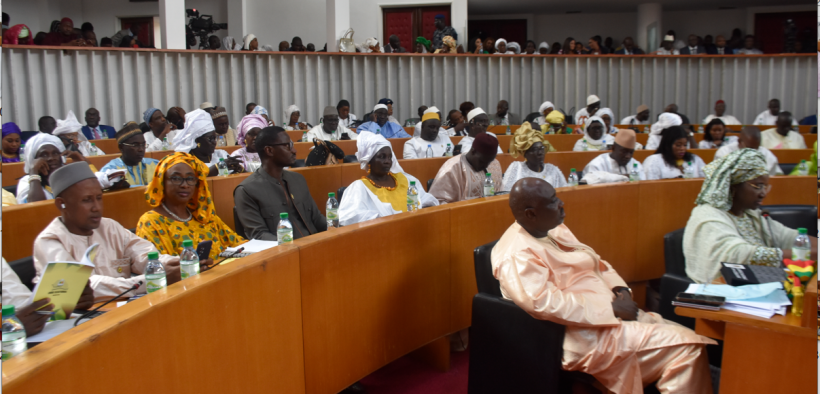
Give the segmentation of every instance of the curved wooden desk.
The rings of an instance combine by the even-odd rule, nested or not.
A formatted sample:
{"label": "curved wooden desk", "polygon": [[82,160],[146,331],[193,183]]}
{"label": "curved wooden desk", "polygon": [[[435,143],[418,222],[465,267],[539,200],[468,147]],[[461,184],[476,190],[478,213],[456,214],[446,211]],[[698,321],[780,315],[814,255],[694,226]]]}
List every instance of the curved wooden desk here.
{"label": "curved wooden desk", "polygon": [[[471,299],[476,291],[472,252],[475,247],[498,238],[513,221],[506,195],[460,202],[357,224],[297,240],[292,246],[278,247],[217,268],[144,297],[71,330],[3,364],[4,391],[8,393],[45,392],[59,386],[67,393],[118,392],[127,384],[145,381],[146,369],[133,367],[147,364],[164,391],[205,392],[231,392],[334,393],[417,348],[441,343],[440,338],[469,326]],[[663,274],[663,234],[685,225],[702,180],[673,180],[558,189],[558,196],[565,202],[566,222],[576,235],[610,262],[635,289],[639,299],[643,282]],[[815,177],[775,177],[767,204],[785,203],[814,204]],[[327,171],[325,182],[341,182],[342,166],[317,169]],[[438,360],[446,364],[450,349],[438,347]],[[180,378],[194,371],[204,371],[191,379]],[[12,225],[4,231],[4,238],[14,233]],[[231,177],[214,180],[214,184],[230,181]],[[217,212],[223,219],[230,216],[229,212]]]}

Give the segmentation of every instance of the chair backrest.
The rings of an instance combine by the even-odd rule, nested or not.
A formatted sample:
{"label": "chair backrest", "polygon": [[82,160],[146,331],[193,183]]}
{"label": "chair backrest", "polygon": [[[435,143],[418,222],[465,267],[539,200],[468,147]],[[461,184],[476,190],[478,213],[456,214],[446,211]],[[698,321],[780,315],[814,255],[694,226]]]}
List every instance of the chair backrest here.
{"label": "chair backrest", "polygon": [[778,164],[780,168],[783,172],[784,174],[788,175],[793,171],[797,164],[795,163],[778,163]]}
{"label": "chair backrest", "polygon": [[760,210],[768,211],[772,219],[777,221],[785,226],[794,229],[801,228],[806,228],[809,235],[816,236],[818,231],[817,222],[817,206],[813,205],[770,205],[766,206],[762,206]]}
{"label": "chair backrest", "polygon": [[343,194],[346,189],[346,186],[340,186],[342,187],[338,188],[336,193],[337,201],[341,202]]}
{"label": "chair backrest", "polygon": [[304,159],[297,159],[294,163],[293,168],[304,167],[306,167],[306,163]]}
{"label": "chair backrest", "polygon": [[534,112],[532,113],[531,113],[525,117],[524,122],[530,122],[532,126],[532,124],[535,119],[541,116],[542,116],[542,114],[538,112]]}
{"label": "chair backrest", "polygon": [[343,158],[343,163],[357,163],[358,161],[357,157],[354,155],[345,155],[344,160]]}
{"label": "chair backrest", "polygon": [[23,284],[31,290],[35,287],[32,281],[36,275],[36,271],[33,262],[33,257],[29,256],[15,261],[9,262],[9,265],[12,269],[17,275]]}
{"label": "chair backrest", "polygon": [[435,178],[432,178],[427,181],[427,191],[428,193],[431,189],[434,179]]}
{"label": "chair backrest", "polygon": [[666,272],[669,273],[685,277],[687,276],[685,270],[685,257],[683,251],[683,240],[684,228],[665,234],[664,239],[664,255]]}
{"label": "chair backrest", "polygon": [[234,225],[236,234],[237,234],[246,239],[248,239],[244,231],[244,228],[239,219],[236,208],[234,205],[233,209]]}
{"label": "chair backrest", "polygon": [[475,270],[478,292],[491,295],[498,297],[502,297],[499,281],[494,277],[492,268],[491,257],[492,250],[498,241],[497,240],[490,243],[477,247],[474,251],[474,260]]}

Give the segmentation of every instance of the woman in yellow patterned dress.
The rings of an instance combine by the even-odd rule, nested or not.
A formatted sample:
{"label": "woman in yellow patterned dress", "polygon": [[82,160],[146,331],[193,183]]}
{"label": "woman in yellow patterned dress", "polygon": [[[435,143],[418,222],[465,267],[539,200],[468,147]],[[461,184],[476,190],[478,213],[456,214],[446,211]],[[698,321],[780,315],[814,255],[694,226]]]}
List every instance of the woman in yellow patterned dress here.
{"label": "woman in yellow patterned dress", "polygon": [[179,255],[183,247],[183,240],[192,239],[195,249],[197,244],[203,241],[213,241],[209,258],[214,259],[228,247],[234,247],[247,241],[238,235],[217,216],[206,180],[208,168],[191,154],[177,152],[162,159],[157,166],[152,180],[146,189],[146,200],[153,209],[142,215],[137,226],[137,235],[153,243],[162,254]]}

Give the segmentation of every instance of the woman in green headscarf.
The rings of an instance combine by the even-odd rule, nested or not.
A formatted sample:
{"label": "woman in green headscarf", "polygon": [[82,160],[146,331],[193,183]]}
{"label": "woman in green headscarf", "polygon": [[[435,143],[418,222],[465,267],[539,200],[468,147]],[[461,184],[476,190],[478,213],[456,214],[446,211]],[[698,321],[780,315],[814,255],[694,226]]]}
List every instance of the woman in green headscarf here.
{"label": "woman in green headscarf", "polygon": [[[702,188],[684,232],[683,244],[687,276],[698,283],[710,283],[718,277],[721,262],[749,265],[781,266],[783,259],[792,257],[791,247],[798,232],[762,215],[760,208],[764,199],[771,189],[765,157],[758,151],[746,148],[714,161],[704,168],[705,178]],[[815,237],[809,237],[812,241],[812,259],[816,260],[817,250]]]}
{"label": "woman in green headscarf", "polygon": [[425,37],[419,36],[416,40],[416,47],[415,52],[418,53],[429,53],[430,49],[431,41],[424,38]]}

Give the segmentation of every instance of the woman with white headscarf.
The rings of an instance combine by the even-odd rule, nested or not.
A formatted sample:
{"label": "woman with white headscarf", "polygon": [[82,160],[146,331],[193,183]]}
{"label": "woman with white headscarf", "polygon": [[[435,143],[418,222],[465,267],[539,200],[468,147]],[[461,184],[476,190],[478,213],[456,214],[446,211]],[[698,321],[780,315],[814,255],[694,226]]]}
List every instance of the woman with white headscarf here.
{"label": "woman with white headscarf", "polygon": [[73,111],[69,111],[65,119],[56,119],[57,126],[51,134],[58,137],[64,144],[65,148],[72,151],[77,151],[84,156],[93,156],[106,154],[100,149],[95,147],[96,151],[92,153],[92,146],[87,139],[81,132],[82,125],[78,121]]}
{"label": "woman with white headscarf", "polygon": [[189,153],[211,168],[208,176],[216,176],[218,172],[217,164],[223,159],[231,173],[239,173],[243,172],[243,166],[236,157],[229,157],[227,151],[220,149],[216,149],[216,138],[215,127],[211,115],[207,112],[201,109],[197,109],[185,115],[185,128],[178,131],[174,138],[173,142],[176,152],[180,152]]}
{"label": "woman with white headscarf", "polygon": [[509,42],[507,45],[509,52],[513,52],[515,54],[519,54],[521,53],[521,49],[520,45],[516,42]]}
{"label": "woman with white headscarf", "polygon": [[587,118],[585,125],[584,126],[584,137],[576,142],[573,151],[582,151],[607,150],[607,146],[614,143],[614,137],[604,132],[605,126],[605,122],[598,115]]}
{"label": "woman with white headscarf", "polygon": [[534,120],[535,123],[540,126],[547,124],[546,117],[550,113],[554,110],[554,105],[550,101],[546,101],[541,104],[538,111],[541,115]]}
{"label": "woman with white headscarf", "polygon": [[[18,204],[54,199],[49,182],[49,175],[63,166],[66,157],[74,162],[86,160],[78,151],[65,151],[65,145],[60,138],[44,133],[38,133],[27,141],[27,148],[25,152],[24,170],[26,174],[18,182],[16,199]],[[124,170],[112,170],[98,173],[92,165],[91,167],[103,189],[113,188],[115,184],[119,188],[128,188],[128,183],[114,183],[120,181],[124,173]]]}
{"label": "woman with white headscarf", "polygon": [[256,105],[253,109],[250,114],[260,115],[267,120],[269,126],[273,126],[276,124],[270,118],[268,111],[263,107],[259,105]]}
{"label": "woman with white headscarf", "polygon": [[380,47],[379,42],[376,38],[371,37],[366,39],[363,43],[355,45],[360,53],[380,53],[381,51]]}
{"label": "woman with white headscarf", "polygon": [[300,130],[307,130],[311,128],[305,123],[299,123],[300,113],[300,109],[295,105],[290,105],[284,112],[285,118],[283,122],[285,130],[289,131]]}
{"label": "woman with white headscarf", "polygon": [[226,50],[240,50],[241,48],[236,42],[234,38],[232,36],[228,36],[222,39],[223,47]]}
{"label": "woman with white headscarf", "polygon": [[438,200],[426,192],[418,179],[404,172],[392,150],[392,145],[382,136],[364,130],[359,135],[357,142],[357,158],[363,170],[369,167],[367,174],[346,188],[339,206],[339,224],[344,226],[408,211],[407,194],[411,183],[413,183],[418,193],[418,205],[415,209],[439,205]]}
{"label": "woman with white headscarf", "polygon": [[258,48],[258,41],[255,35],[251,34],[249,34],[244,37],[242,50],[245,51],[256,51]]}
{"label": "woman with white headscarf", "polygon": [[608,134],[613,134],[613,135],[617,133],[617,129],[613,126],[613,119],[615,119],[614,114],[612,110],[606,107],[599,109],[595,114],[596,116],[601,117],[605,124],[605,129]]}
{"label": "woman with white headscarf", "polygon": [[548,43],[546,42],[541,42],[539,45],[537,50],[539,54],[549,54],[550,50],[550,47]]}
{"label": "woman with white headscarf", "polygon": [[498,55],[505,54],[515,54],[514,52],[510,51],[507,50],[507,42],[504,38],[500,38],[496,40],[495,45],[496,52],[494,54]]}
{"label": "woman with white headscarf", "polygon": [[674,126],[678,126],[682,124],[682,118],[676,114],[665,112],[659,115],[659,117],[657,122],[651,125],[650,130],[650,135],[647,142],[646,149],[658,149],[662,137],[661,132],[665,129]]}

